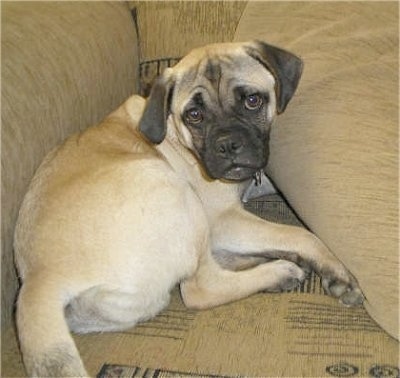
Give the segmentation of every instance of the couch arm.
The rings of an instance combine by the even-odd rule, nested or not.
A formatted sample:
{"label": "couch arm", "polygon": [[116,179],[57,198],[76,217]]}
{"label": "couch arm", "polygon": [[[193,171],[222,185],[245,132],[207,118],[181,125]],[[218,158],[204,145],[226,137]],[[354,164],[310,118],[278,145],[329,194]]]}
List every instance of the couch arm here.
{"label": "couch arm", "polygon": [[356,277],[366,297],[365,306],[370,315],[391,335],[397,338],[399,334],[398,175],[398,110],[398,2],[249,2],[237,30],[236,40],[258,38],[288,49],[303,57],[304,71],[298,91],[286,111],[277,121],[271,134],[271,156],[268,173],[302,219],[328,246]]}
{"label": "couch arm", "polygon": [[138,60],[136,28],[128,6],[125,2],[7,2],[2,5],[2,287],[2,327],[9,324],[17,285],[12,255],[12,243],[14,227],[19,207],[30,180],[45,154],[68,135],[99,121],[131,94],[137,91],[138,77]]}

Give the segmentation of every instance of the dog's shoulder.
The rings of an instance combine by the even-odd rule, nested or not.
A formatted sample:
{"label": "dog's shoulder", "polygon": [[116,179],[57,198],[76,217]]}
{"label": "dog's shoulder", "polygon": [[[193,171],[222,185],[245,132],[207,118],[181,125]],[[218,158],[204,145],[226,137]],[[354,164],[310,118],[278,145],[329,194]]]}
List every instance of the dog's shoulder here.
{"label": "dog's shoulder", "polygon": [[144,109],[145,101],[142,97],[135,95],[127,99],[120,107],[105,118],[99,125],[89,128],[83,133],[72,137],[70,140],[78,145],[84,145],[86,152],[88,148],[94,152],[103,154],[118,153],[124,153],[133,154],[153,156],[157,155],[155,148],[141,134],[138,129],[138,125]]}
{"label": "dog's shoulder", "polygon": [[45,158],[36,172],[29,189],[41,190],[56,185],[58,181],[78,184],[84,180],[88,181],[92,177],[103,176],[98,173],[106,171],[110,173],[120,170],[132,169],[132,163],[149,160],[154,161],[162,160],[154,147],[143,138],[137,128],[145,100],[138,96],[133,96],[97,125],[89,127],[82,132],[71,135],[60,145],[54,148]]}

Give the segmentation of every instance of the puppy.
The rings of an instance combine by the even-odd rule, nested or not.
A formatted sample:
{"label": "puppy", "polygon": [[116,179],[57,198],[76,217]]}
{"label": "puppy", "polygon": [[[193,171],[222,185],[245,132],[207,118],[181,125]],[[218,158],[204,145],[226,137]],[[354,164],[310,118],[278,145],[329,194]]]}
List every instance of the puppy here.
{"label": "puppy", "polygon": [[[239,199],[254,175],[263,170],[268,160],[268,143],[271,125],[276,116],[283,112],[296,90],[302,71],[302,61],[290,52],[258,41],[246,43],[210,45],[193,51],[174,67],[166,70],[155,84],[148,100],[134,95],[100,124],[70,138],[47,156],[34,177],[20,211],[15,237],[16,260],[22,283],[17,305],[17,323],[23,358],[28,374],[34,376],[87,376],[86,371],[69,332],[98,332],[123,330],[154,316],[168,304],[171,289],[179,282],[183,301],[189,308],[203,309],[240,299],[261,290],[276,292],[291,289],[305,279],[305,271],[313,269],[320,275],[325,289],[348,305],[361,304],[363,296],[354,278],[317,237],[304,229],[267,222],[243,210]],[[233,271],[222,268],[214,259],[221,253],[239,257],[243,264],[262,258],[270,261],[244,270]]]}

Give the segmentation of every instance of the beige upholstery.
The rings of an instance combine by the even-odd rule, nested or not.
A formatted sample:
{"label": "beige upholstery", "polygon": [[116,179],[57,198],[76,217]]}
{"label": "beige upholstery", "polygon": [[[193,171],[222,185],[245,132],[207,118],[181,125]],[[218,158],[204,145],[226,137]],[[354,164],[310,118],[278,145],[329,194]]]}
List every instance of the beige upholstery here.
{"label": "beige upholstery", "polygon": [[98,121],[115,108],[127,97],[136,91],[138,70],[137,41],[134,23],[128,5],[123,2],[4,2],[2,9],[2,176],[2,326],[9,324],[17,283],[12,261],[12,243],[13,231],[20,203],[36,168],[46,153],[68,135]]}
{"label": "beige upholstery", "polygon": [[398,2],[254,2],[248,4],[242,17],[235,36],[236,41],[258,38],[294,51],[305,60],[305,72],[296,96],[284,115],[279,119],[272,133],[271,160],[268,168],[271,176],[306,224],[319,235],[356,276],[366,296],[366,309],[379,324],[393,336],[398,337],[399,279],[398,248]]}
{"label": "beige upholstery", "polygon": [[[195,373],[226,376],[331,377],[329,370],[345,373],[356,369],[359,377],[371,376],[371,368],[385,373],[396,370],[399,350],[397,342],[378,328],[362,308],[345,308],[330,297],[319,295],[321,288],[317,279],[311,279],[303,290],[309,293],[275,294],[258,294],[247,299],[206,311],[191,311],[184,308],[177,289],[173,293],[171,306],[155,319],[121,333],[94,334],[74,336],[85,364],[92,376],[96,376],[105,363],[139,366],[138,373],[151,374],[156,368],[158,376],[172,376],[157,369],[185,372],[194,377]],[[3,242],[2,291],[2,315],[9,322],[16,284],[11,255],[11,236],[20,202],[34,170],[46,151],[69,133],[96,121],[136,87],[137,60],[135,52],[136,38],[129,14],[124,3],[75,2],[49,3],[6,3],[2,2],[2,107],[2,238]],[[244,3],[225,1],[219,6],[205,2],[186,2],[181,6],[171,3],[172,12],[168,11],[166,3],[148,4],[142,1],[133,1],[138,8],[140,41],[144,58],[175,56],[196,44],[230,39]],[[267,11],[273,14],[261,13],[262,22],[251,26],[249,37],[253,37],[256,27],[267,37],[285,45],[303,34],[295,24],[303,19],[304,27],[324,26],[335,14],[318,13],[313,20],[310,8],[304,8],[303,13],[289,23],[285,21],[289,9],[300,9],[307,4],[267,2],[255,12]],[[302,104],[313,111],[319,108],[306,100],[304,90],[317,82],[311,64],[324,63],[311,57],[307,61],[305,76],[297,96],[274,130],[274,149],[272,163],[276,165],[278,141],[282,143],[282,152],[288,155],[288,171],[282,169],[280,175],[293,174],[293,183],[299,183],[301,177],[292,166],[294,159],[284,140],[296,130],[311,137],[312,133],[306,120],[315,113],[303,111]],[[1,377],[25,377],[20,354],[11,326],[2,334]],[[326,210],[308,206],[311,200],[296,200],[287,176],[280,179],[277,171],[274,176],[284,188],[303,215],[322,216]],[[284,203],[257,201],[251,206],[260,214],[282,220]],[[299,191],[304,197],[319,187],[313,180],[307,178],[305,188]],[[307,37],[296,43],[311,43],[298,50],[304,57],[315,48]],[[331,235],[331,246],[348,236],[342,228]],[[304,137],[299,144],[295,141],[291,145],[304,162]],[[380,186],[379,175],[373,173],[370,186]],[[329,208],[334,212],[340,202]],[[180,26],[171,32],[174,22]],[[321,204],[320,197],[316,197],[316,205]],[[313,171],[318,172],[318,166],[312,166]],[[333,63],[340,61],[332,55]],[[293,26],[293,33],[285,34]],[[310,166],[303,172],[309,174]]]}

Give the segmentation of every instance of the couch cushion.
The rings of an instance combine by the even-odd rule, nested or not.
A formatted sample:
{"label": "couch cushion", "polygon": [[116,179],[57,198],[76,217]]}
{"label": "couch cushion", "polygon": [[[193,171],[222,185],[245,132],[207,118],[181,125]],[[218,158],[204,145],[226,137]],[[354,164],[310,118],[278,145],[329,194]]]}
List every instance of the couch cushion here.
{"label": "couch cushion", "polygon": [[297,94],[285,113],[278,120],[272,133],[270,162],[268,168],[269,174],[303,220],[347,266],[357,278],[367,298],[365,306],[374,319],[393,336],[398,336],[399,267],[398,261],[398,6],[395,2],[253,2],[247,5],[237,30],[235,40],[240,41],[257,38],[293,51],[304,59],[305,69]]}
{"label": "couch cushion", "polygon": [[128,5],[123,2],[5,2],[2,6],[2,179],[2,311],[2,322],[10,320],[17,282],[12,262],[12,237],[18,210],[28,184],[36,168],[46,153],[68,135],[99,121],[136,90],[138,69],[136,31]]}

